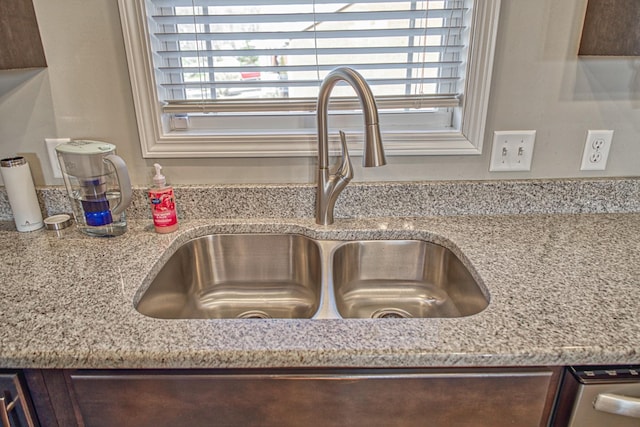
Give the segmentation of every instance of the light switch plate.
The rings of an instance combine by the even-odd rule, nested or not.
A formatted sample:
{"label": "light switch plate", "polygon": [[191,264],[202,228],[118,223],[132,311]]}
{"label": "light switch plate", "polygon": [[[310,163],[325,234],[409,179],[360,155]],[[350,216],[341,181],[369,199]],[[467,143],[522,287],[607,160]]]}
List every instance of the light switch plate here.
{"label": "light switch plate", "polygon": [[525,130],[523,131],[495,131],[492,150],[490,166],[490,171],[495,172],[522,171],[529,171],[531,168],[536,131],[534,130]]}

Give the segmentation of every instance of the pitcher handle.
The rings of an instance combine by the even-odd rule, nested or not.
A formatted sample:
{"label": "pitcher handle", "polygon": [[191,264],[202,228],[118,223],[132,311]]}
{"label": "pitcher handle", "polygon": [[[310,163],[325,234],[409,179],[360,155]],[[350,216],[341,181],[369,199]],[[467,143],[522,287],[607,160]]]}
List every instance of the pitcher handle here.
{"label": "pitcher handle", "polygon": [[120,202],[111,210],[112,214],[118,215],[124,211],[130,204],[132,197],[132,189],[127,167],[123,159],[115,154],[112,154],[105,157],[105,160],[109,161],[113,165],[120,188]]}

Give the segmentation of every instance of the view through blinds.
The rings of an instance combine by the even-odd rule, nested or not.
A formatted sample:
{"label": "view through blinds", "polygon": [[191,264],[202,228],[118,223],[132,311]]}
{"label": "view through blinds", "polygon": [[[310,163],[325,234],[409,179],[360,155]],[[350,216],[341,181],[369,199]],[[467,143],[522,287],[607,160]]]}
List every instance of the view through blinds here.
{"label": "view through blinds", "polygon": [[[349,66],[360,72],[370,84],[380,109],[417,109],[451,108],[459,105],[463,90],[468,40],[469,0],[373,0],[348,2],[329,0],[145,0],[158,95],[165,112],[293,111],[313,110],[320,82],[329,71],[338,66]],[[352,93],[347,85],[334,89],[335,97],[346,96],[342,107],[332,102],[332,108],[356,108],[347,100]]]}

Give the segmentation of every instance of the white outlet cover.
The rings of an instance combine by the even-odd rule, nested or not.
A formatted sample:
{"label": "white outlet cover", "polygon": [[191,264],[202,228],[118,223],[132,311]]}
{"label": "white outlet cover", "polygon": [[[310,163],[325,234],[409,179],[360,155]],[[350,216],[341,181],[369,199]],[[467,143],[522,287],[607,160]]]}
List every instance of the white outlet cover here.
{"label": "white outlet cover", "polygon": [[581,166],[580,170],[605,170],[612,141],[614,130],[589,130],[587,136],[583,153]]}
{"label": "white outlet cover", "polygon": [[56,146],[71,140],[70,138],[45,138],[45,144],[47,151],[49,159],[50,164],[53,172],[53,177],[61,179],[63,178],[62,173],[55,149]]}
{"label": "white outlet cover", "polygon": [[496,131],[495,130],[489,171],[496,172],[530,171],[532,161],[536,132],[535,130],[524,130],[522,131]]}

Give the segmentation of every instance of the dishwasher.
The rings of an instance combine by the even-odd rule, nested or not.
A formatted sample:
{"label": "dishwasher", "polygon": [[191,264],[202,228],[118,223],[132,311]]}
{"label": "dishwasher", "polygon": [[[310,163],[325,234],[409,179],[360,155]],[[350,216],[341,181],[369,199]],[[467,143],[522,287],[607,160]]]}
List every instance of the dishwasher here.
{"label": "dishwasher", "polygon": [[549,425],[556,427],[640,427],[640,365],[621,365],[617,366],[583,366],[567,367],[558,397],[554,418]]}

